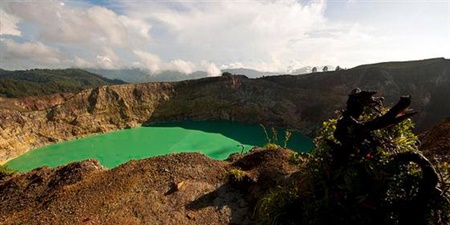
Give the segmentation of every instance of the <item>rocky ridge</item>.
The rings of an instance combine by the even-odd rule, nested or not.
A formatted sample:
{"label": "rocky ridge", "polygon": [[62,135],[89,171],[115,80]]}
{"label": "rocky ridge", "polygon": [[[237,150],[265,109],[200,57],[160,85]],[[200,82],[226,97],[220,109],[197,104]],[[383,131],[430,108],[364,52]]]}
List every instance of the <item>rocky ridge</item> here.
{"label": "rocky ridge", "polygon": [[188,120],[227,120],[250,123],[262,123],[266,125],[290,128],[311,136],[323,121],[334,116],[335,111],[343,108],[349,91],[356,87],[380,91],[379,95],[386,97],[385,103],[391,105],[396,102],[401,95],[411,94],[413,101],[412,108],[421,113],[414,117],[419,132],[423,131],[449,115],[450,107],[447,97],[450,93],[450,59],[432,59],[422,61],[378,64],[362,66],[353,69],[310,74],[299,76],[286,75],[249,79],[244,76],[224,76],[169,83],[153,83],[104,86],[84,90],[76,94],[31,97],[20,99],[0,99],[0,162],[13,158],[31,149],[51,143],[68,140],[92,134],[133,127],[156,122]]}

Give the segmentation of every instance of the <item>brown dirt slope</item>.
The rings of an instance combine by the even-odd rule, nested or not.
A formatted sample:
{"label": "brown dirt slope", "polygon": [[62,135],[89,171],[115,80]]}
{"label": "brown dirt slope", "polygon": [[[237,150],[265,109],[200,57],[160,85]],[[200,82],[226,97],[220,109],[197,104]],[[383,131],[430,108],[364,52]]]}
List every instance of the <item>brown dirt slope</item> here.
{"label": "brown dirt slope", "polygon": [[422,134],[421,137],[422,144],[420,148],[425,155],[430,156],[434,156],[438,155],[443,156],[450,156],[450,116]]}
{"label": "brown dirt slope", "polygon": [[[283,178],[299,168],[289,162],[293,152],[289,150],[268,150],[256,149],[244,155],[234,155],[226,161],[217,161],[197,153],[185,153],[168,155],[130,162],[110,170],[106,170],[94,160],[73,163],[53,169],[44,167],[24,174],[15,174],[0,180],[0,224],[209,224],[254,224],[253,215],[255,203],[262,195],[283,182]],[[242,182],[232,182],[227,178],[232,168],[243,170],[246,179]]]}

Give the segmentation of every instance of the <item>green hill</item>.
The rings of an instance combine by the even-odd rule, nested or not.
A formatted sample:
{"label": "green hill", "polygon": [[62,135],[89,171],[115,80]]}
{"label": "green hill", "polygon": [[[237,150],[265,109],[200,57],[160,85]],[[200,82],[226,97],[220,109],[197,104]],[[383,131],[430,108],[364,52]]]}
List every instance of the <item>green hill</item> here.
{"label": "green hill", "polygon": [[57,69],[53,70],[47,69],[34,69],[32,70],[24,70],[12,71],[0,70],[0,96],[13,98],[31,96],[38,96],[58,93],[77,92],[84,89],[103,85],[118,84],[124,84],[125,82],[118,80],[113,80],[79,69]]}

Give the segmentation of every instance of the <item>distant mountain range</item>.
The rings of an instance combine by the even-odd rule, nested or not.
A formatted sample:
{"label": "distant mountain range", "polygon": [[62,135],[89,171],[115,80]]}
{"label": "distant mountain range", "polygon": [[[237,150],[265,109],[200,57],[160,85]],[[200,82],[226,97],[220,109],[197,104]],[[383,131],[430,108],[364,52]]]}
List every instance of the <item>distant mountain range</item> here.
{"label": "distant mountain range", "polygon": [[[152,74],[147,70],[138,68],[129,68],[113,70],[111,69],[99,69],[85,68],[84,70],[94,73],[99,74],[110,79],[119,79],[131,83],[159,82],[174,82],[178,81],[196,79],[201,78],[208,77],[207,72],[201,71],[197,71],[189,74],[185,74],[177,71],[163,71],[158,73]],[[279,75],[280,73],[267,72],[263,72],[251,69],[241,68],[237,69],[225,69],[221,71],[230,73],[234,75],[244,75],[250,78],[255,78],[274,75]]]}
{"label": "distant mountain range", "polygon": [[[95,87],[102,85],[130,83],[163,82],[173,82],[203,78],[208,77],[207,72],[202,71],[198,71],[188,74],[175,71],[164,71],[154,74],[147,70],[138,68],[110,69],[96,69],[92,68],[78,69],[40,69],[9,71],[0,68],[0,97],[18,97],[46,95],[56,93],[74,93],[86,88]],[[440,58],[431,59],[399,62],[385,62],[358,66],[348,71],[375,70],[380,69],[387,70],[393,70],[397,71],[426,66],[437,62],[441,62],[446,59]],[[287,72],[264,72],[252,69],[244,68],[237,68],[223,69],[221,73],[230,75],[243,75],[249,78],[260,78],[279,75],[311,75],[314,67],[308,66],[296,69],[291,69]],[[335,67],[327,66],[329,71],[324,71],[324,67],[315,67],[318,75],[322,73],[338,72]]]}
{"label": "distant mountain range", "polygon": [[[186,74],[175,71],[163,71],[156,74],[152,74],[148,71],[144,69],[134,68],[118,69],[114,70],[110,69],[99,69],[88,68],[84,69],[38,69],[10,71],[0,69],[0,97],[15,97],[38,96],[47,95],[57,93],[74,93],[87,88],[96,87],[102,85],[132,83],[161,82],[173,82],[203,78],[208,77],[207,72],[201,71],[197,71],[190,74]],[[279,73],[267,72],[263,72],[251,69],[241,68],[237,69],[226,69],[221,72],[227,72],[233,75],[244,75],[249,78],[257,78],[267,76],[279,75]]]}
{"label": "distant mountain range", "polygon": [[98,74],[110,79],[119,79],[129,83],[134,83],[157,82],[170,82],[186,80],[202,78],[208,76],[207,72],[201,71],[197,71],[190,74],[186,74],[176,71],[163,71],[155,74],[151,74],[148,70],[137,68],[130,68],[111,70],[113,69],[101,69],[85,68],[84,70],[88,71],[92,73]]}
{"label": "distant mountain range", "polygon": [[[112,79],[119,79],[129,83],[161,82],[174,82],[178,81],[196,79],[201,78],[208,77],[207,73],[203,71],[197,71],[189,74],[185,74],[177,71],[163,71],[158,73],[152,74],[147,70],[138,68],[110,69],[103,69],[85,68],[83,69],[92,73],[99,74],[107,78]],[[264,72],[252,69],[244,68],[239,68],[223,69],[222,72],[223,73],[227,72],[233,75],[244,75],[250,78],[257,78],[267,76],[280,75],[282,74],[293,75],[309,73],[311,72],[311,67],[305,67],[290,71],[289,73],[285,72]]]}
{"label": "distant mountain range", "polygon": [[250,78],[256,78],[266,76],[279,75],[282,73],[268,72],[263,72],[256,70],[244,68],[235,68],[233,69],[223,69],[222,72],[227,72],[236,75],[244,75]]}

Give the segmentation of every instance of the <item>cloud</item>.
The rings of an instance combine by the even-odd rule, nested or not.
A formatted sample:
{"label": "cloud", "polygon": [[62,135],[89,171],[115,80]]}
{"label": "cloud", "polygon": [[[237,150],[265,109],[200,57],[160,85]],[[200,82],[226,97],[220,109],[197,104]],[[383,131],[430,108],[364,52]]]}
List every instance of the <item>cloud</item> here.
{"label": "cloud", "polygon": [[[325,1],[315,1],[304,4],[294,0],[270,1],[248,0],[246,1],[175,1],[168,5],[163,2],[145,2],[146,6],[134,3],[128,3],[125,8],[141,18],[164,27],[169,35],[163,37],[171,46],[166,46],[161,54],[162,58],[172,57],[177,58],[187,57],[194,61],[208,60],[220,65],[224,65],[232,63],[239,63],[246,66],[259,67],[263,64],[272,69],[286,68],[285,64],[292,51],[289,45],[291,41],[307,38],[307,34],[312,31],[324,29],[326,22],[323,13],[326,7]],[[156,42],[160,45],[164,43],[155,36]],[[148,8],[157,8],[157,11],[144,11]],[[170,57],[165,52],[171,52]],[[158,49],[162,46],[154,46]]]}
{"label": "cloud", "polygon": [[20,21],[21,20],[17,17],[6,12],[2,9],[0,9],[0,35],[9,35],[20,36],[21,34],[20,30],[18,29],[17,25]]}
{"label": "cloud", "polygon": [[8,8],[13,13],[24,21],[29,23],[37,27],[37,34],[42,41],[50,41],[58,43],[66,43],[75,44],[79,43],[86,44],[108,44],[114,46],[124,46],[138,40],[145,41],[149,40],[149,32],[151,25],[144,22],[123,16],[118,15],[111,10],[100,6],[93,6],[86,9],[75,6],[70,6],[67,4],[61,4],[57,1],[47,1],[45,5],[40,2],[11,2]]}
{"label": "cloud", "polygon": [[133,50],[134,54],[140,59],[139,63],[134,65],[140,65],[144,67],[149,70],[152,74],[155,74],[163,71],[166,70],[178,71],[187,74],[194,72],[195,65],[191,62],[186,61],[178,59],[177,60],[173,60],[169,62],[165,62],[158,56],[157,55],[146,52],[139,50]]}
{"label": "cloud", "polygon": [[21,58],[26,58],[33,54],[34,57],[41,58],[57,58],[59,54],[57,50],[48,46],[46,46],[40,42],[33,42],[19,43],[9,40],[3,40],[2,43],[4,44],[5,48],[5,52],[8,52],[10,55]]}
{"label": "cloud", "polygon": [[[76,56],[72,59],[66,60],[65,63],[66,64],[77,67],[82,68],[97,68],[112,69],[116,69],[120,68],[119,65],[121,64],[121,60],[120,56],[118,56],[114,49],[105,46],[101,50],[97,51],[95,57],[87,57],[81,58],[83,57]],[[91,60],[86,60],[86,58],[88,58]]]}
{"label": "cloud", "polygon": [[2,53],[0,64],[3,68],[7,68],[9,63],[18,64],[16,63],[22,62],[22,63],[27,61],[32,57],[32,61],[38,64],[53,65],[60,63],[60,59],[61,53],[57,49],[47,46],[40,42],[32,42],[18,43],[14,41],[6,39],[2,39],[0,46],[0,50]]}
{"label": "cloud", "polygon": [[[57,1],[49,1],[44,4],[37,2],[8,2],[7,12],[14,20],[12,24],[17,25],[18,21],[27,26],[16,26],[18,32],[23,32],[32,39],[64,53],[60,55],[60,66],[92,67],[113,69],[132,65],[146,68],[155,73],[165,70],[173,70],[185,73],[191,73],[197,70],[203,70],[212,75],[220,74],[218,67],[223,68],[230,66],[246,67],[266,71],[282,71],[294,66],[303,66],[307,63],[317,63],[329,60],[327,48],[336,50],[346,38],[348,27],[338,27],[343,33],[333,34],[335,27],[331,26],[324,16],[326,1],[314,1],[303,3],[293,0],[280,0],[214,1],[201,1],[173,1],[169,3],[161,1],[128,2],[124,1],[114,2],[115,7],[121,8],[120,14],[103,6],[84,4],[73,5],[71,1],[63,4]],[[323,40],[330,45],[324,47]],[[325,37],[317,37],[318,33]]]}
{"label": "cloud", "polygon": [[209,62],[205,60],[203,60],[202,62],[201,60],[200,67],[201,67],[200,70],[205,71],[208,73],[208,76],[217,76],[221,75],[221,70],[213,63]]}
{"label": "cloud", "polygon": [[[50,46],[54,49],[65,53],[60,55],[60,67],[67,66],[76,66],[85,65],[104,68],[118,68],[126,65],[130,62],[116,52],[122,54],[130,51],[138,46],[143,46],[151,40],[150,35],[151,25],[144,21],[127,17],[126,15],[120,15],[109,9],[99,6],[82,6],[66,4],[62,4],[57,1],[35,2],[7,2],[5,15],[8,15],[8,27],[12,27],[16,29],[7,28],[8,33],[20,36],[23,40],[31,39],[43,46],[44,45]],[[34,55],[28,55],[29,60],[40,62]],[[8,58],[20,56],[8,51]],[[22,26],[11,26],[11,24],[16,25],[20,21]],[[21,68],[30,66],[24,65]],[[25,55],[21,55],[20,57],[26,57]]]}
{"label": "cloud", "polygon": [[196,70],[207,70],[212,75],[220,74],[218,67],[223,68],[230,65],[253,68],[265,71],[284,70],[291,64],[298,64],[307,57],[320,58],[309,51],[310,56],[305,56],[304,49],[308,48],[314,38],[309,34],[317,32],[328,32],[329,26],[323,14],[326,7],[325,1],[317,1],[302,3],[292,0],[267,1],[251,0],[237,2],[225,1],[174,1],[169,3],[159,1],[125,2],[120,1],[114,4],[122,8],[122,15],[102,6],[61,4],[57,1],[49,1],[46,5],[35,2],[13,2],[6,8],[22,21],[35,27],[33,36],[43,43],[47,43],[65,53],[63,62],[69,65],[84,67],[117,68],[131,65],[144,67],[155,73],[164,70],[175,70],[184,73],[190,73]]}
{"label": "cloud", "polygon": [[222,69],[226,69],[233,68],[233,69],[238,68],[243,68],[245,67],[243,63],[239,62],[231,62],[233,63],[223,64],[219,67]]}
{"label": "cloud", "polygon": [[[165,70],[175,70],[186,74],[198,70],[208,71],[212,75],[220,74],[219,68],[240,67],[279,72],[307,66],[339,65],[345,67],[379,61],[400,60],[406,57],[418,58],[448,56],[448,29],[444,29],[448,18],[448,3],[413,4],[406,6],[398,3],[384,2],[373,6],[360,1],[344,4],[321,0],[248,0],[242,1],[222,0],[124,1],[120,0],[100,1],[63,1],[49,0],[44,3],[37,1],[7,1],[1,3],[1,37],[6,42],[0,44],[4,67],[21,69],[35,67],[84,67],[117,68],[135,66],[146,68],[155,73]],[[33,49],[46,57],[21,54]],[[397,12],[410,12],[404,19]],[[7,46],[16,45],[18,49],[13,51]]]}
{"label": "cloud", "polygon": [[162,61],[159,56],[150,53],[139,50],[133,50],[134,53],[140,60],[141,61],[135,64],[136,65],[144,66],[147,69],[152,73],[156,73],[160,71],[161,71]]}
{"label": "cloud", "polygon": [[169,70],[170,71],[177,71],[185,74],[189,74],[198,71],[203,71],[207,72],[209,76],[217,76],[221,74],[220,69],[213,63],[203,60],[197,63],[192,62],[179,59],[168,61],[170,62],[164,62],[159,56],[146,52],[139,50],[134,50],[134,54],[139,58],[139,62],[134,63],[135,66],[143,67],[149,70],[152,74],[156,74],[160,72]]}

